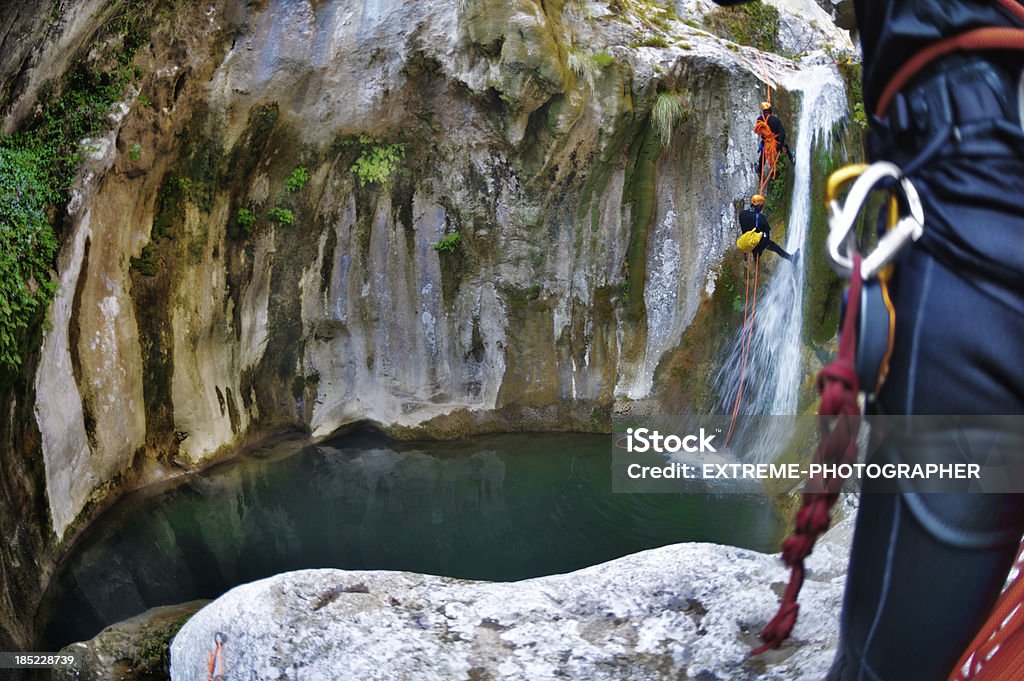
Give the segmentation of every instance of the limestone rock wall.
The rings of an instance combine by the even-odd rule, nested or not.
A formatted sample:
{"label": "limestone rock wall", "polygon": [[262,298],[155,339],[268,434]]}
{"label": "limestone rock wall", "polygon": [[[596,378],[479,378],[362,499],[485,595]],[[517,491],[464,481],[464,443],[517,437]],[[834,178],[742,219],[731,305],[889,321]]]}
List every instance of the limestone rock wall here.
{"label": "limestone rock wall", "polygon": [[[10,496],[34,499],[30,523],[45,528],[24,555],[43,556],[36,578],[44,584],[56,547],[118,492],[201,466],[275,430],[299,429],[319,438],[353,423],[372,422],[398,436],[459,434],[509,428],[601,430],[615,399],[657,398],[664,386],[654,373],[715,289],[723,255],[733,241],[735,207],[754,184],[752,118],[763,93],[761,62],[780,74],[794,71],[793,62],[732,45],[690,27],[663,6],[644,2],[581,3],[516,0],[310,2],[222,0],[201,5],[167,0],[134,64],[139,69],[103,138],[83,141],[85,162],[67,210],[57,275],[62,284],[31,376],[5,417],[4,437],[26,460],[17,466],[27,481]],[[37,26],[7,8],[2,17],[15,51],[5,54],[1,73],[17,75],[0,94],[5,130],[29,121],[38,95],[76,60],[87,60],[89,44],[110,8],[85,2],[35,5]],[[670,139],[664,139],[652,110],[661,95],[677,102]],[[458,241],[448,252],[434,249],[444,237]],[[288,187],[300,167],[307,178]]]}

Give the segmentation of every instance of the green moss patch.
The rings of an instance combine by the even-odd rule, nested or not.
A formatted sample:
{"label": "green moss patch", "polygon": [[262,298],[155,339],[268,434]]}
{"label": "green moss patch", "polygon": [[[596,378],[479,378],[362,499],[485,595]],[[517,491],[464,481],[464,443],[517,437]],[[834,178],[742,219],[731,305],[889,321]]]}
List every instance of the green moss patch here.
{"label": "green moss patch", "polygon": [[703,20],[705,29],[732,42],[753,47],[763,51],[777,51],[780,20],[778,10],[773,6],[765,4],[759,0],[730,7],[719,7],[706,14]]}

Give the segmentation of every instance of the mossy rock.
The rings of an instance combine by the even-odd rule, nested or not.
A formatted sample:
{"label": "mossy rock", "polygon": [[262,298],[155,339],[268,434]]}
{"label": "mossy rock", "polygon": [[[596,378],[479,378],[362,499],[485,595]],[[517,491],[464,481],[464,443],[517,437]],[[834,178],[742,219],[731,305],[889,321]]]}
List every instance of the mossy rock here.
{"label": "mossy rock", "polygon": [[169,647],[174,637],[191,617],[210,601],[198,600],[181,604],[154,608],[135,617],[107,627],[91,640],[70,644],[60,652],[75,652],[79,660],[73,667],[55,670],[52,677],[56,681],[158,681],[169,679]]}
{"label": "mossy rock", "polygon": [[763,51],[777,51],[780,22],[779,11],[776,7],[757,1],[751,2],[731,7],[718,7],[704,16],[704,27],[709,31],[738,44],[751,46]]}

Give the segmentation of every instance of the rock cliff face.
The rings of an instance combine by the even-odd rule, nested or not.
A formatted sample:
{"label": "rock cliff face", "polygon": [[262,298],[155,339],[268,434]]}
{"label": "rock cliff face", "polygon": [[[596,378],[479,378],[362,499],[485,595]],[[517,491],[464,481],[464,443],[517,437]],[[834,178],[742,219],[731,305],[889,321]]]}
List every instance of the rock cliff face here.
{"label": "rock cliff face", "polygon": [[[133,55],[136,72],[102,137],[83,141],[84,163],[65,213],[57,275],[61,284],[40,347],[3,411],[5,503],[29,512],[3,520],[17,540],[2,558],[8,592],[0,619],[15,644],[32,636],[17,612],[31,611],[63,540],[120,491],[200,466],[273,431],[297,428],[317,437],[366,421],[399,436],[460,434],[509,428],[600,430],[615,399],[659,398],[669,378],[656,372],[712,296],[734,233],[734,207],[753,186],[751,125],[766,69],[783,81],[797,72],[793,62],[728,43],[683,23],[662,5],[636,1],[582,3],[521,0],[311,2],[222,0],[201,5],[167,0],[154,10],[148,41]],[[1,106],[8,132],[31,122],[36,100],[74,63],[91,63],[90,43],[106,33],[112,10],[105,3],[84,1],[4,9]]]}

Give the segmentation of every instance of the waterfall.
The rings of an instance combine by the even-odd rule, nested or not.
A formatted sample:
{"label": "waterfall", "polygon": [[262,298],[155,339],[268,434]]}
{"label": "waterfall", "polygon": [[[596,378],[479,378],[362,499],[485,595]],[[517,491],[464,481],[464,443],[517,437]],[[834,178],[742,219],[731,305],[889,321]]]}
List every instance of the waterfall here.
{"label": "waterfall", "polygon": [[[743,381],[743,389],[739,415],[796,415],[800,385],[803,379],[802,360],[803,293],[806,283],[806,261],[823,255],[804,252],[810,218],[810,201],[822,199],[810,196],[812,149],[816,142],[831,144],[831,130],[846,114],[846,99],[843,83],[832,66],[812,66],[795,74],[783,86],[802,92],[797,142],[794,149],[796,158],[790,221],[783,246],[790,254],[801,248],[801,257],[794,266],[766,250],[761,265],[771,263],[774,272],[768,276],[762,271]],[[791,419],[758,419],[756,428],[746,429],[741,417],[732,440],[746,460],[769,460],[776,455],[791,426]],[[743,356],[744,333],[741,328],[731,344],[727,358],[715,381],[720,400],[718,410],[726,415],[732,413],[740,381]],[[773,224],[774,237],[783,225]]]}

